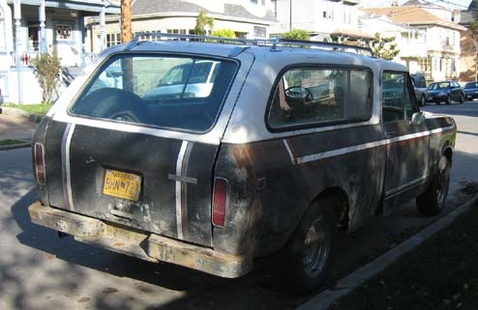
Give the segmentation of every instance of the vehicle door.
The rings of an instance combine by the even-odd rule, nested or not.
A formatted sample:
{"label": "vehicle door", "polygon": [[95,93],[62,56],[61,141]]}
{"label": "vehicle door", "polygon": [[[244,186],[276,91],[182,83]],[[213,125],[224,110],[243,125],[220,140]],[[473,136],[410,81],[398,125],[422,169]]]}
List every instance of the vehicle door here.
{"label": "vehicle door", "polygon": [[454,101],[460,101],[461,99],[462,93],[461,86],[455,81],[451,81],[450,83],[450,87],[451,97],[452,97]]}
{"label": "vehicle door", "polygon": [[385,208],[388,209],[414,197],[414,190],[426,180],[426,176],[428,172],[428,154],[429,138],[425,122],[418,124],[413,124],[411,121],[413,113],[418,112],[418,108],[413,93],[413,88],[408,73],[404,72],[384,71],[382,75],[382,127],[386,138],[387,150],[386,169],[384,186],[385,200]]}
{"label": "vehicle door", "polygon": [[[227,121],[218,121],[218,116],[238,67],[236,61],[213,58],[221,66],[209,91],[200,90],[196,93],[188,89],[188,84],[194,79],[195,65],[207,59],[189,55],[166,55],[125,53],[111,56],[93,76],[71,105],[67,115],[55,115],[47,133],[46,158],[51,159],[48,184],[52,184],[49,196],[51,205],[137,229],[205,245],[211,245],[211,215],[212,173],[220,139],[210,137],[220,137]],[[167,71],[181,63],[190,68],[190,72],[182,72],[185,76],[180,86],[165,93],[157,92],[156,96],[143,96],[158,87],[158,83]],[[222,126],[214,126],[218,122]]]}

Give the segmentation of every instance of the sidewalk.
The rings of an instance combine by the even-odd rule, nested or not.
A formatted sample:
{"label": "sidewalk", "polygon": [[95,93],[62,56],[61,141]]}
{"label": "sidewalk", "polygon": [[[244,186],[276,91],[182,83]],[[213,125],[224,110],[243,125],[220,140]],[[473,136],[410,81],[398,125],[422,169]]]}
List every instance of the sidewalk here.
{"label": "sidewalk", "polygon": [[24,143],[14,145],[0,146],[0,149],[8,149],[13,148],[30,146],[32,137],[37,124],[32,118],[29,113],[19,109],[5,107],[1,107],[2,111],[0,115],[0,141],[7,140],[18,140]]}

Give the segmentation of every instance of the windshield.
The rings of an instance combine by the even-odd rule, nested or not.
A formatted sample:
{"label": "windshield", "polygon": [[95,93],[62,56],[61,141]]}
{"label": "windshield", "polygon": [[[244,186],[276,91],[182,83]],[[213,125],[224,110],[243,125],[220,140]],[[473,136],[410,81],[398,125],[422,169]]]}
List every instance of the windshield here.
{"label": "windshield", "polygon": [[215,61],[197,61],[195,62],[190,62],[176,66],[172,68],[161,78],[159,82],[158,87],[162,86],[180,84],[184,84],[188,83],[192,84],[199,83],[210,83],[214,81],[215,75],[219,66],[219,62]]}
{"label": "windshield", "polygon": [[451,86],[450,85],[450,84],[446,82],[442,82],[444,83],[434,83],[430,84],[428,89],[431,90],[437,90],[446,89]]}
{"label": "windshield", "polygon": [[71,108],[70,112],[77,115],[170,128],[192,131],[205,131],[212,127],[238,65],[231,61],[160,55],[122,55],[114,56],[102,65],[77,101]]}
{"label": "windshield", "polygon": [[464,88],[467,89],[474,88],[478,88],[478,83],[476,82],[470,82],[466,84]]}

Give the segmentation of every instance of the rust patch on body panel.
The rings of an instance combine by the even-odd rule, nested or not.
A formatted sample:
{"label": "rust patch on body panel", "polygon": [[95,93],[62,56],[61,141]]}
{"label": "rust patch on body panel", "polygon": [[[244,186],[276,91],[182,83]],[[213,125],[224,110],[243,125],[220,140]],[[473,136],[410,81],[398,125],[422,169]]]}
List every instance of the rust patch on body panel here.
{"label": "rust patch on body panel", "polygon": [[170,239],[153,234],[148,238],[148,255],[162,261],[171,263],[183,266],[215,275],[228,278],[234,278],[242,276],[252,270],[252,259],[244,255],[234,255],[222,253],[206,248],[204,248]]}

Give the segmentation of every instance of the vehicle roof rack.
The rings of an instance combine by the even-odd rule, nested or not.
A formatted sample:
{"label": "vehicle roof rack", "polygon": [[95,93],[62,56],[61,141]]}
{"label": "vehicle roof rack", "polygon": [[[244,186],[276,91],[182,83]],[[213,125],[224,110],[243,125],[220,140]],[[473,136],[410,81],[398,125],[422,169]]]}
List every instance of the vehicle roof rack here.
{"label": "vehicle roof rack", "polygon": [[136,34],[133,40],[126,46],[125,50],[130,50],[145,41],[190,41],[212,43],[232,44],[243,45],[266,46],[271,48],[271,51],[279,51],[278,47],[284,46],[289,47],[319,49],[343,52],[347,52],[369,56],[373,56],[372,48],[366,47],[339,43],[312,41],[303,40],[285,39],[280,37],[269,39],[255,39],[233,38],[218,37],[212,36],[184,34],[175,34],[155,32],[141,32]]}

